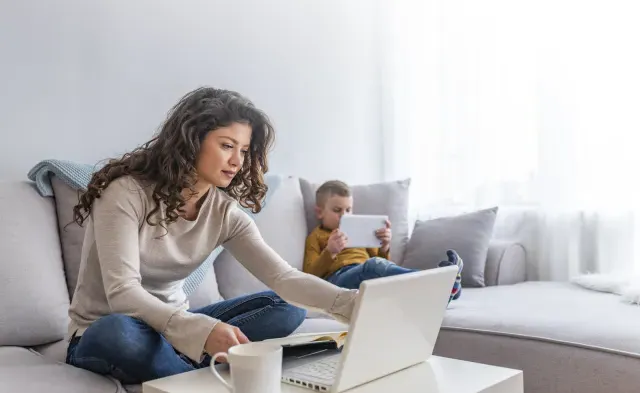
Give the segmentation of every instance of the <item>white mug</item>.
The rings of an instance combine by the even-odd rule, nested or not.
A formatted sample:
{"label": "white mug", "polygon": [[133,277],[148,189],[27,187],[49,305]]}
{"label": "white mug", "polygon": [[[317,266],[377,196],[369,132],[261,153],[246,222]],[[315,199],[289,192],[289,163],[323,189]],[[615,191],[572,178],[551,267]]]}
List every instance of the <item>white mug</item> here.
{"label": "white mug", "polygon": [[[213,373],[231,393],[281,393],[282,361],[282,346],[260,342],[255,342],[234,346],[229,349],[228,353],[222,352],[217,353],[212,356],[210,367]],[[225,357],[229,363],[231,378],[231,383],[228,383],[219,373],[214,366],[215,362],[220,357]]]}

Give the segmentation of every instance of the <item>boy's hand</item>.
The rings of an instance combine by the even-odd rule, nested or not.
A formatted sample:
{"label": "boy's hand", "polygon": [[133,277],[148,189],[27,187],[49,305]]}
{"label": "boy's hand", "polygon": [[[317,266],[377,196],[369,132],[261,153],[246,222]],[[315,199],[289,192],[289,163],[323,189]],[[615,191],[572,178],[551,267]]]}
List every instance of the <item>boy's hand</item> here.
{"label": "boy's hand", "polygon": [[331,254],[333,258],[338,254],[346,247],[348,240],[345,234],[338,229],[332,230],[332,232],[328,240],[327,247],[328,250]]}
{"label": "boy's hand", "polygon": [[376,232],[376,236],[381,242],[381,251],[386,252],[389,250],[392,237],[391,224],[389,220],[386,220],[385,227],[377,230]]}

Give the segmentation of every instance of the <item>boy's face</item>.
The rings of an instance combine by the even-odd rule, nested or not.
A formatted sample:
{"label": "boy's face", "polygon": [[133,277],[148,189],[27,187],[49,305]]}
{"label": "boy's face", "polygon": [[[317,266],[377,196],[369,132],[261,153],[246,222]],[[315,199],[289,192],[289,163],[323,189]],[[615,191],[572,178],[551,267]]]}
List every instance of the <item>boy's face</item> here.
{"label": "boy's face", "polygon": [[316,212],[317,218],[321,221],[324,228],[331,230],[338,228],[341,217],[345,214],[351,214],[353,203],[353,197],[345,197],[337,195],[330,195],[323,206],[316,206]]}

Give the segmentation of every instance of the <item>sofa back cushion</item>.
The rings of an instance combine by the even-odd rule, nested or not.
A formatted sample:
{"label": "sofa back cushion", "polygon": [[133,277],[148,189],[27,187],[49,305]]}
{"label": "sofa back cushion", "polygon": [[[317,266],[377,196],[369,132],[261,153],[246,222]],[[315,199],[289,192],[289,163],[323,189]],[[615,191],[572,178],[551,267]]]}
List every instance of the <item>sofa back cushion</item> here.
{"label": "sofa back cushion", "polygon": [[[387,215],[392,225],[391,259],[400,265],[403,260],[406,246],[409,239],[409,195],[410,179],[362,185],[352,185],[351,187],[354,203],[353,214],[372,214]],[[304,179],[300,179],[300,185],[304,199],[305,211],[308,234],[319,224],[314,211],[315,203],[315,192],[321,184],[312,183]]]}
{"label": "sofa back cushion", "polygon": [[[294,177],[279,176],[275,177],[269,176],[267,180],[271,191],[264,207],[259,214],[252,215],[266,243],[278,253],[284,260],[297,269],[302,269],[307,231],[303,200],[298,179]],[[226,249],[216,260],[214,264],[220,292],[223,297],[227,299],[251,293],[267,290],[268,288],[240,264]],[[271,187],[276,183],[278,187]]]}
{"label": "sofa back cushion", "polygon": [[2,313],[0,320],[0,345],[30,346],[44,344],[62,339],[67,331],[69,299],[64,273],[55,207],[52,198],[40,196],[31,183],[25,182],[0,182],[0,309]]}

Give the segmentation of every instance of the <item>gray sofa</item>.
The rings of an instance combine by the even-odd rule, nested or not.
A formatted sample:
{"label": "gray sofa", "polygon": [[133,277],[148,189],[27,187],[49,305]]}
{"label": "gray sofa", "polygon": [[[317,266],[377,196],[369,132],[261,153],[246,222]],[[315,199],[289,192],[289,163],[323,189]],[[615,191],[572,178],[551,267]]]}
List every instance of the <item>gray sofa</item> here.
{"label": "gray sofa", "polygon": [[[620,302],[617,297],[584,290],[566,283],[525,282],[526,251],[517,241],[504,237],[492,239],[487,258],[484,288],[464,288],[461,298],[450,305],[436,347],[438,355],[510,367],[524,370],[525,392],[637,392],[640,388],[640,336],[636,332],[640,322],[640,309]],[[67,310],[77,274],[82,229],[72,226],[64,227],[70,220],[75,193],[54,177],[55,198],[40,196],[31,182],[0,182],[0,300],[3,312],[0,318],[0,392],[41,392],[66,393],[119,392],[139,390],[139,387],[123,387],[114,380],[69,366],[64,363],[66,344],[63,339],[67,328]],[[309,202],[298,178],[277,177],[278,186],[270,197],[265,209],[254,218],[267,242],[295,267],[301,267],[305,235],[309,230]],[[189,297],[191,306],[205,305],[226,298],[263,289],[262,285],[225,251],[219,256],[198,287]],[[322,316],[310,314],[298,331],[328,331],[345,328],[340,323]],[[399,205],[393,198],[393,190],[384,195],[374,185],[361,188],[357,192],[375,194],[369,202],[394,215],[393,209]],[[395,248],[402,249],[407,236],[400,229]]]}

